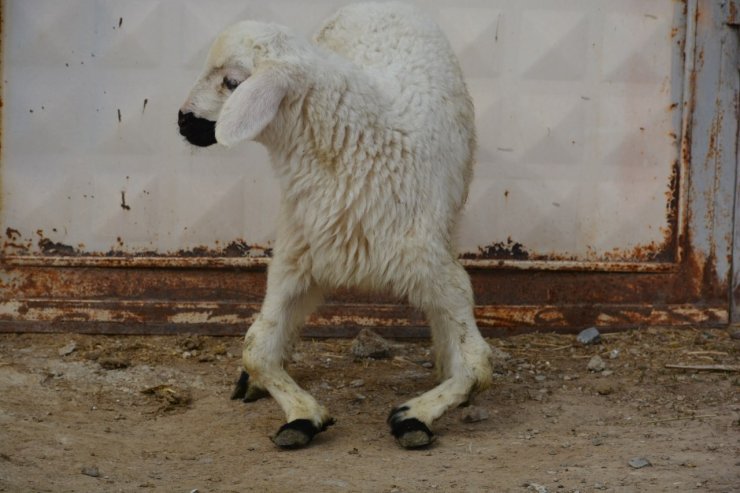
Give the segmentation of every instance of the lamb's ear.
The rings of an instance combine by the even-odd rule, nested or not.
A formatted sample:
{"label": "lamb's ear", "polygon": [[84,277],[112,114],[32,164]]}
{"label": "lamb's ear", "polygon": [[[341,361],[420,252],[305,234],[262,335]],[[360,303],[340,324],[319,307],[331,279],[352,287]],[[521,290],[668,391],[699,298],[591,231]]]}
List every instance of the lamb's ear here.
{"label": "lamb's ear", "polygon": [[279,71],[269,69],[254,74],[239,85],[225,102],[221,110],[216,124],[215,133],[217,142],[226,146],[230,146],[244,140],[254,139],[274,118],[287,91],[287,86]]}

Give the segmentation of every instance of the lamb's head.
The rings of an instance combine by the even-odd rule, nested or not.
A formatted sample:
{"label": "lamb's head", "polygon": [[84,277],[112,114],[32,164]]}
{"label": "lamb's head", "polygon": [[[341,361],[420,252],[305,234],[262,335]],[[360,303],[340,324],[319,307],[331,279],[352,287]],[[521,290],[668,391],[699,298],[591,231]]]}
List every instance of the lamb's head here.
{"label": "lamb's head", "polygon": [[204,147],[217,143],[228,146],[243,140],[254,139],[270,124],[275,117],[282,101],[291,88],[294,78],[290,75],[300,63],[301,52],[307,48],[282,26],[244,21],[230,27],[220,34],[213,44],[208,55],[205,68],[179,112],[178,123],[180,132],[191,144]]}

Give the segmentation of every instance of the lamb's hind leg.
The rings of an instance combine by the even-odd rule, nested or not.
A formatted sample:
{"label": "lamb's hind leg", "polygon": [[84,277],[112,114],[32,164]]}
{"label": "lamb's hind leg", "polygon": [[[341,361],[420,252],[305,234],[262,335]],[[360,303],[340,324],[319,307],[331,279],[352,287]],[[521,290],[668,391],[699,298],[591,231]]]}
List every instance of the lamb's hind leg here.
{"label": "lamb's hind leg", "polygon": [[333,423],[326,409],[290,377],[284,368],[284,362],[305,318],[321,302],[321,293],[309,278],[300,274],[276,258],[271,265],[268,274],[268,288],[261,311],[245,336],[243,356],[244,364],[250,383],[254,382],[258,388],[264,388],[278,403],[286,415],[287,423],[279,429],[273,440],[279,446],[285,448],[297,448],[307,445],[315,435]]}
{"label": "lamb's hind leg", "polygon": [[438,386],[392,410],[388,419],[392,433],[404,448],[424,447],[432,442],[434,437],[430,427],[432,423],[449,409],[464,403],[474,394],[490,386],[492,377],[491,349],[479,332],[473,315],[473,297],[469,277],[457,261],[451,259],[441,268],[436,269],[435,278],[422,280],[418,290],[410,296],[412,302],[422,308],[430,322],[440,376],[443,380]]}

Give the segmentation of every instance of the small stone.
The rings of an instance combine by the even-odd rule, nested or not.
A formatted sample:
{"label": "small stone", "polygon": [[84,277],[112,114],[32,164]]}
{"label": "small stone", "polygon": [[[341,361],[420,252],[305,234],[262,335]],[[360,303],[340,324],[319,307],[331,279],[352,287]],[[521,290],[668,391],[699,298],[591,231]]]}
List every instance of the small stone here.
{"label": "small stone", "polygon": [[595,372],[599,372],[603,371],[606,367],[605,363],[602,358],[598,355],[594,355],[589,361],[587,366],[588,370]]}
{"label": "small stone", "polygon": [[596,392],[600,395],[609,395],[613,393],[615,389],[614,388],[610,382],[598,382],[595,386],[595,388]]}
{"label": "small stone", "polygon": [[390,343],[372,330],[366,329],[362,329],[352,343],[350,351],[357,359],[383,359],[390,358],[392,353]]}
{"label": "small stone", "polygon": [[490,413],[485,409],[481,407],[477,406],[468,406],[464,411],[461,417],[461,421],[468,423],[473,423],[482,421],[486,420],[490,418]]}
{"label": "small stone", "polygon": [[634,457],[628,461],[629,466],[633,468],[638,469],[650,466],[652,466],[651,462],[647,459],[643,457]]}
{"label": "small stone", "polygon": [[549,493],[547,488],[543,485],[542,485],[535,483],[527,483],[527,490],[529,491],[533,491],[537,493]]}
{"label": "small stone", "polygon": [[491,351],[492,352],[491,357],[494,372],[502,372],[506,370],[508,366],[511,359],[511,355],[502,350],[495,346],[490,345]]}
{"label": "small stone", "polygon": [[544,375],[536,375],[535,377],[535,381],[539,382],[543,382],[546,380],[546,376]]}
{"label": "small stone", "polygon": [[104,369],[109,370],[124,369],[130,366],[130,362],[124,359],[115,357],[102,357],[98,359],[99,365]]}
{"label": "small stone", "polygon": [[362,379],[354,379],[356,380],[352,380],[349,384],[350,387],[355,388],[361,387],[365,385],[365,381]]}
{"label": "small stone", "polygon": [[587,345],[599,343],[601,340],[601,336],[599,331],[594,327],[590,327],[580,332],[577,336],[577,341],[582,344]]}
{"label": "small stone", "polygon": [[202,349],[203,345],[203,340],[196,336],[188,337],[181,342],[181,347],[185,350],[189,350],[189,351]]}
{"label": "small stone", "polygon": [[66,356],[70,354],[76,350],[76,344],[73,340],[66,345],[59,349],[58,352],[59,356]]}
{"label": "small stone", "polygon": [[85,475],[96,478],[100,476],[100,473],[97,467],[93,466],[89,467],[83,467],[81,471],[82,474]]}

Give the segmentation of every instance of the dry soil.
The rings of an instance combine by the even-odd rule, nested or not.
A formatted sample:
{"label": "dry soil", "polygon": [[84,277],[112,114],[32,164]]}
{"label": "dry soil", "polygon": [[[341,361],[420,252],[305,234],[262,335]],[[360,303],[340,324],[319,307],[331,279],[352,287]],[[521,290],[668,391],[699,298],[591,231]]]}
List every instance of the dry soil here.
{"label": "dry soil", "polygon": [[[394,342],[390,359],[354,359],[349,340],[301,341],[289,369],[296,379],[330,409],[338,422],[304,450],[279,451],[268,438],[284,421],[276,402],[268,398],[248,404],[228,399],[239,371],[240,339],[193,336],[122,337],[57,334],[0,335],[0,491],[7,492],[390,492],[587,492],[740,491],[740,399],[738,394],[740,342],[730,337],[730,331],[650,328],[604,335],[601,345],[578,345],[573,335],[532,334],[488,341],[511,356],[496,367],[494,387],[478,397],[472,407],[455,409],[434,424],[437,440],[429,450],[408,451],[396,446],[384,422],[390,408],[431,387],[435,382],[428,342]],[[725,365],[725,371],[670,369],[666,364]],[[587,369],[595,354],[605,363],[602,372]],[[630,465],[632,459],[644,459],[651,464],[638,469]]]}

